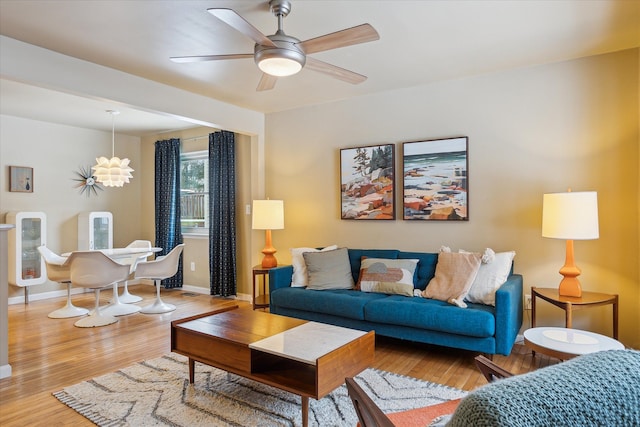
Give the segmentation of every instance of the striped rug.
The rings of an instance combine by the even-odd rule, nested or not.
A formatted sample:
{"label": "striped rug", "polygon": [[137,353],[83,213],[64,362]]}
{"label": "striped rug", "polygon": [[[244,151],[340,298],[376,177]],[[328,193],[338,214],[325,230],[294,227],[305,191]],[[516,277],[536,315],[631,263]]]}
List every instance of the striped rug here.
{"label": "striped rug", "polygon": [[[53,394],[59,400],[99,426],[266,426],[302,426],[300,397],[196,362],[195,385],[189,385],[187,358],[172,352],[162,357],[138,363],[115,372],[68,387]],[[375,369],[367,369],[356,377],[357,381],[385,412],[395,412],[439,403],[464,396],[464,391]],[[356,426],[357,418],[344,384],[321,400],[310,399],[309,426]]]}

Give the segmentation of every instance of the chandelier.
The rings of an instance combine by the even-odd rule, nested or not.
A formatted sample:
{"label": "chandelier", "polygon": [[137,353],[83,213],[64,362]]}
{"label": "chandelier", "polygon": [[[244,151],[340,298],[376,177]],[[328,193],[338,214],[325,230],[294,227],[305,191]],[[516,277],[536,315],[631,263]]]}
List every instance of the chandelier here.
{"label": "chandelier", "polygon": [[96,181],[107,187],[121,187],[132,178],[133,169],[129,167],[130,160],[127,158],[121,159],[115,156],[115,124],[114,126],[115,117],[120,112],[112,110],[107,110],[107,113],[112,114],[112,155],[111,159],[104,157],[95,158],[97,163],[92,169],[96,177]]}

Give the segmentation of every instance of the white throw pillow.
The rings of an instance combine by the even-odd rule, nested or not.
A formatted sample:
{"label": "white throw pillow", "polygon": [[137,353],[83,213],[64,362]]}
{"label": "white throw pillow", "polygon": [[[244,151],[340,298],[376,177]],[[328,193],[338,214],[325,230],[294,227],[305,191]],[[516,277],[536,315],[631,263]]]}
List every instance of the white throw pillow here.
{"label": "white throw pillow", "polygon": [[315,248],[304,247],[298,248],[291,248],[290,251],[292,259],[293,273],[292,278],[291,287],[304,287],[308,286],[308,273],[306,264],[304,258],[303,253],[308,252],[317,252],[328,251],[337,249],[337,245],[331,245],[320,250]]}
{"label": "white throw pillow", "polygon": [[500,286],[507,280],[512,264],[514,258],[516,254],[514,250],[509,252],[495,253],[494,259],[487,263],[481,264],[475,279],[465,299],[470,302],[495,306],[495,293]]}

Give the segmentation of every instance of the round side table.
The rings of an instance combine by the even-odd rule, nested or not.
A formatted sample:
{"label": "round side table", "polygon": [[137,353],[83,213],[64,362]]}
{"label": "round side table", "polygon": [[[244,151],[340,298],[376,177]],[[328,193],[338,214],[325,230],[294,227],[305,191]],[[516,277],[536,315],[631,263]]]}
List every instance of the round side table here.
{"label": "round side table", "polygon": [[620,350],[624,349],[624,345],[620,342],[612,338],[591,332],[581,330],[555,327],[538,327],[525,330],[524,335],[524,343],[535,352],[539,352],[562,360],[566,360],[580,355],[607,350]]}

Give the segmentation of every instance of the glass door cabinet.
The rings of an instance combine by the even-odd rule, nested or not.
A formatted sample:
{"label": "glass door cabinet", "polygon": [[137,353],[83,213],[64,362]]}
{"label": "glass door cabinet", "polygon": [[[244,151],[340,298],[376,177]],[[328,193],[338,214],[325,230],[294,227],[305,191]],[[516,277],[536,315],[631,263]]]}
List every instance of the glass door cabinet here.
{"label": "glass door cabinet", "polygon": [[88,250],[111,249],[113,246],[113,217],[111,212],[83,212],[78,215],[78,250]]}
{"label": "glass door cabinet", "polygon": [[9,251],[9,284],[25,288],[25,303],[28,303],[28,286],[46,283],[46,272],[44,259],[40,255],[37,248],[42,245],[46,245],[46,215],[42,212],[9,212],[6,216],[7,223],[14,224],[15,228],[9,231],[8,237]]}

